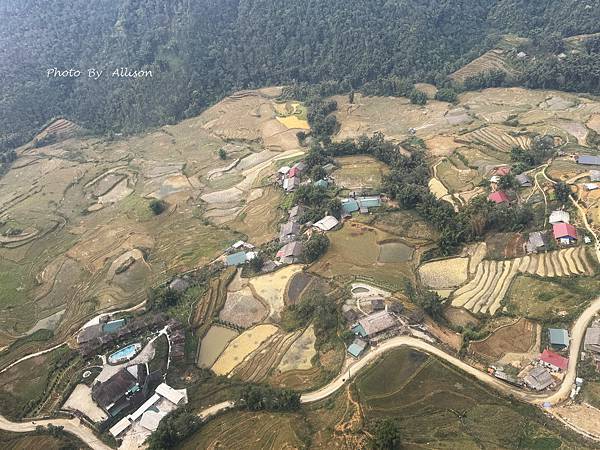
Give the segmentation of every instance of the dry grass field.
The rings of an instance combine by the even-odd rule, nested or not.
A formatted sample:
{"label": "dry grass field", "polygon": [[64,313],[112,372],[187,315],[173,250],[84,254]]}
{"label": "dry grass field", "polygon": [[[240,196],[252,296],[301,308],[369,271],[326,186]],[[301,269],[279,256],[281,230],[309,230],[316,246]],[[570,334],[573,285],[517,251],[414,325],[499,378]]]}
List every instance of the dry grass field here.
{"label": "dry grass field", "polygon": [[376,190],[381,186],[383,176],[390,171],[387,166],[374,158],[369,156],[360,155],[358,156],[351,156],[336,158],[336,163],[340,168],[333,172],[332,176],[337,186],[342,187],[351,191]]}
{"label": "dry grass field", "polygon": [[494,361],[501,359],[507,353],[527,353],[535,343],[536,339],[536,327],[534,323],[526,319],[520,319],[510,325],[499,328],[484,340],[471,343],[469,349],[477,354],[481,355]]}

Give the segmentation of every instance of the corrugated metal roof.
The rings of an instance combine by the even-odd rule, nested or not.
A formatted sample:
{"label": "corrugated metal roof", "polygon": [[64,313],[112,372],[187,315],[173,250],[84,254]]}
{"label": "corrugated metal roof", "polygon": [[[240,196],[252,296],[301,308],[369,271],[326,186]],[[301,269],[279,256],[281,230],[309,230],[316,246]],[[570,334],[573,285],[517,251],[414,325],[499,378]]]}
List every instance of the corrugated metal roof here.
{"label": "corrugated metal roof", "polygon": [[568,331],[564,329],[549,329],[549,339],[551,345],[555,345],[568,346],[569,344],[569,338]]}
{"label": "corrugated metal roof", "polygon": [[600,167],[600,156],[584,155],[577,157],[577,163],[585,165],[599,165]]}
{"label": "corrugated metal roof", "polygon": [[226,265],[229,266],[235,266],[243,264],[246,262],[246,253],[244,252],[238,252],[233,254],[226,257]]}

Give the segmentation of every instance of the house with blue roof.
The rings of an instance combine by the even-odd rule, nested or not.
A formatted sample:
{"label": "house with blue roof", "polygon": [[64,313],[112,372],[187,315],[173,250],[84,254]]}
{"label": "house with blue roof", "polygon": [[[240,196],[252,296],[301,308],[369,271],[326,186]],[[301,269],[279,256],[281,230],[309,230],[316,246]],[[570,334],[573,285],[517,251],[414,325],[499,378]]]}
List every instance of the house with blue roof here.
{"label": "house with blue roof", "polygon": [[246,253],[246,252],[241,251],[243,252],[239,252],[229,255],[227,255],[225,259],[225,264],[228,266],[236,266],[245,264],[247,260]]}
{"label": "house with blue roof", "polygon": [[550,346],[556,349],[561,350],[567,349],[569,345],[569,335],[567,330],[563,329],[554,329],[552,328],[548,330],[549,334],[549,340]]}
{"label": "house with blue roof", "polygon": [[325,190],[328,186],[328,182],[322,178],[314,183],[314,186],[320,188],[325,188]]}
{"label": "house with blue roof", "polygon": [[358,203],[355,199],[349,198],[350,199],[346,199],[342,200],[342,211],[344,216],[348,216],[352,214],[354,212],[359,211],[359,207]]}
{"label": "house with blue roof", "polygon": [[367,346],[367,342],[361,339],[356,338],[354,341],[349,347],[348,345],[347,351],[350,355],[356,358],[357,358],[363,353]]}

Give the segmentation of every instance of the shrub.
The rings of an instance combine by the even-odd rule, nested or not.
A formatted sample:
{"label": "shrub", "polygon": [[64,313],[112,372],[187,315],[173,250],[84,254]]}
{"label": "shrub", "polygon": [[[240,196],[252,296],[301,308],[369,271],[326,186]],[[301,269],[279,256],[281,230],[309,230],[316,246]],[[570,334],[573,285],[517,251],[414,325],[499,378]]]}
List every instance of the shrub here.
{"label": "shrub", "polygon": [[167,204],[162,200],[155,199],[150,202],[149,206],[151,210],[155,215],[159,215],[166,210]]}

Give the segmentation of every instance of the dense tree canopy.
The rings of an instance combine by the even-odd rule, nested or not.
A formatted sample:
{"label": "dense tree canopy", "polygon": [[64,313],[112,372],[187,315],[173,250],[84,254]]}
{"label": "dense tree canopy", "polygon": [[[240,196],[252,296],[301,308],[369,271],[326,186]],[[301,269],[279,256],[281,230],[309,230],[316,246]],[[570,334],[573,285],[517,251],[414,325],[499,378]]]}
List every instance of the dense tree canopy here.
{"label": "dense tree canopy", "polygon": [[[600,8],[590,6],[593,2],[574,0],[547,0],[536,2],[521,0],[439,0],[413,1],[311,0],[283,3],[264,0],[95,0],[4,0],[0,6],[0,57],[3,84],[0,99],[0,148],[9,149],[31,138],[32,134],[53,117],[64,116],[96,132],[135,132],[150,126],[173,122],[196,114],[226,94],[239,89],[274,84],[321,83],[322,96],[363,86],[366,92],[390,91],[405,95],[413,87],[405,79],[442,82],[446,75],[493,46],[502,32],[513,32],[531,37],[555,34],[562,36],[599,31]],[[577,67],[572,74],[553,61],[540,59],[530,71],[530,85],[553,87],[560,81],[549,78],[555,73],[566,75],[568,87],[575,89],[598,86],[598,77],[585,78],[586,70],[598,68],[598,58],[584,54],[569,56]],[[111,72],[120,67],[153,71],[153,77],[135,79],[110,77]],[[55,67],[62,70],[77,69],[82,71],[80,78],[47,77],[47,70]],[[87,69],[93,68],[105,71],[99,80],[88,79]],[[331,118],[324,126],[334,126]]]}

